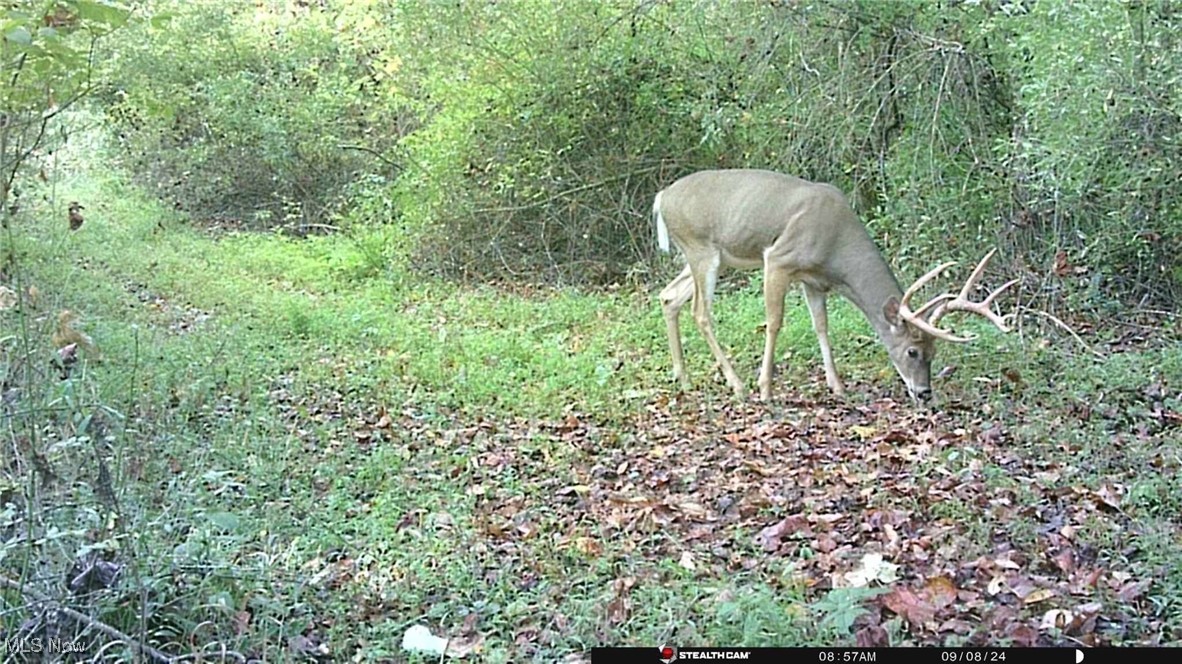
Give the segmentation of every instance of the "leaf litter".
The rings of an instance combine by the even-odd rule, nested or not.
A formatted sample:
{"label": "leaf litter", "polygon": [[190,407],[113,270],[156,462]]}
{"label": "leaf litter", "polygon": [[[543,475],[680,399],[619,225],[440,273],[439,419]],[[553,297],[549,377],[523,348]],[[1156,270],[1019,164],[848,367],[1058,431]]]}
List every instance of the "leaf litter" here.
{"label": "leaf litter", "polygon": [[[543,556],[558,551],[588,559],[667,561],[699,579],[726,579],[738,571],[761,572],[786,559],[794,561],[794,581],[817,603],[835,589],[879,588],[861,600],[863,610],[849,626],[855,644],[891,646],[887,622],[900,619],[905,626],[903,644],[996,644],[1001,637],[1019,645],[1159,643],[1170,631],[1148,607],[1153,578],[1134,578],[1133,567],[1118,556],[1100,556],[1084,533],[1128,531],[1131,522],[1121,508],[1127,490],[1117,473],[1097,486],[1086,486],[1070,455],[1046,453],[1055,441],[1026,440],[1016,429],[1027,414],[1016,407],[1003,421],[951,401],[939,412],[923,412],[886,397],[858,403],[784,396],[773,406],[655,395],[625,421],[604,423],[572,409],[552,421],[448,415],[443,425],[407,406],[400,410],[362,406],[328,389],[301,398],[287,382],[272,393],[282,409],[288,410],[294,434],[304,436],[313,428],[298,421],[332,419],[364,434],[329,442],[309,442],[307,449],[321,455],[337,454],[344,447],[394,443],[464,451],[471,460],[462,468],[448,471],[474,501],[472,554],[486,556],[486,581],[495,582],[509,565],[525,570],[517,587],[529,591],[544,577],[554,588],[555,619],[544,629],[532,621],[519,624],[511,638],[526,651],[548,638],[552,643],[570,624],[560,610],[562,583]],[[623,575],[616,580],[600,617],[604,635],[626,622],[636,609],[631,591],[641,580]]]}

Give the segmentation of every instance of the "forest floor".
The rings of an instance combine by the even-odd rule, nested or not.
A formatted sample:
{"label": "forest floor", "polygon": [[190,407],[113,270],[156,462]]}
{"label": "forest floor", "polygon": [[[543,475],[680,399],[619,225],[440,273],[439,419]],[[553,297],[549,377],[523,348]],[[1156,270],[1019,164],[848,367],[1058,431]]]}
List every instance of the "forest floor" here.
{"label": "forest floor", "polygon": [[[304,655],[328,661],[408,661],[399,644],[414,623],[451,638],[453,654],[490,661],[583,660],[594,645],[1161,645],[1182,643],[1182,345],[1136,327],[1085,330],[1081,340],[1036,327],[1040,317],[1025,317],[1017,334],[983,328],[976,343],[942,347],[933,371],[945,370],[934,407],[913,407],[865,321],[846,303],[833,301],[831,333],[849,396],[827,394],[806,307],[791,294],[774,397],[768,404],[731,399],[688,315],[683,324],[693,388],[673,389],[655,287],[597,291],[458,285],[392,273],[373,237],[357,234],[307,239],[195,228],[115,181],[83,180],[67,186],[38,213],[45,222],[8,231],[4,283],[25,294],[21,305],[2,313],[7,442],[16,453],[0,481],[5,502],[26,497],[29,539],[5,543],[0,565],[54,597],[80,564],[106,560],[123,574],[62,600],[173,653],[226,649],[270,661]],[[715,313],[720,336],[752,385],[762,338],[758,277],[719,295]],[[68,308],[100,350],[63,367],[53,341],[60,312]],[[88,221],[76,232],[66,229],[65,200],[85,203]],[[12,631],[37,610],[6,611],[3,627]]]}

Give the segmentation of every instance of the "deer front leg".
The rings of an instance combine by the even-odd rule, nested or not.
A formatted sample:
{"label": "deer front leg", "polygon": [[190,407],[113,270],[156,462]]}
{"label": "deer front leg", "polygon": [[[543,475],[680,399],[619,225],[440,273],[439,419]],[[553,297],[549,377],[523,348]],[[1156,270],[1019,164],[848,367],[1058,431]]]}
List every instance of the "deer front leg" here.
{"label": "deer front leg", "polygon": [[767,401],[771,399],[772,381],[774,374],[775,346],[778,334],[782,326],[785,294],[790,282],[789,274],[782,270],[769,269],[765,270],[764,289],[766,320],[766,338],[762,364],[758,381],[762,400]]}
{"label": "deer front leg", "polygon": [[803,288],[822,355],[827,384],[833,393],[840,396],[845,393],[844,387],[837,373],[828,336],[828,324],[826,300],[827,296],[825,292],[809,286],[805,284]]}
{"label": "deer front leg", "polygon": [[694,289],[694,280],[688,264],[678,276],[669,283],[660,293],[660,299],[666,325],[673,366],[673,380],[684,388],[688,388],[689,382],[685,371],[683,350],[680,332],[679,318],[682,307],[693,297]]}
{"label": "deer front leg", "polygon": [[745,396],[746,390],[743,384],[716,338],[713,330],[712,313],[712,302],[720,265],[720,256],[717,251],[713,253],[689,259],[694,281],[693,310],[695,321],[720,366],[724,376],[737,398],[741,399]]}

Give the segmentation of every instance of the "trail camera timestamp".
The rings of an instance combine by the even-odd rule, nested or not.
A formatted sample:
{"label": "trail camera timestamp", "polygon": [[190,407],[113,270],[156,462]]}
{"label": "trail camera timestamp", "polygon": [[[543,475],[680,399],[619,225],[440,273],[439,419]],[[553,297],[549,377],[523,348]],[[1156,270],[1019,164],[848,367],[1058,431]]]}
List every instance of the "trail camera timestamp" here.
{"label": "trail camera timestamp", "polygon": [[834,650],[820,650],[818,653],[818,661],[824,663],[865,663],[867,664],[876,662],[876,652],[872,650],[842,649],[836,649]]}
{"label": "trail camera timestamp", "polygon": [[1006,661],[1006,652],[1002,650],[978,650],[968,649],[966,650],[942,650],[940,654],[940,661],[949,663],[978,664],[1003,663]]}

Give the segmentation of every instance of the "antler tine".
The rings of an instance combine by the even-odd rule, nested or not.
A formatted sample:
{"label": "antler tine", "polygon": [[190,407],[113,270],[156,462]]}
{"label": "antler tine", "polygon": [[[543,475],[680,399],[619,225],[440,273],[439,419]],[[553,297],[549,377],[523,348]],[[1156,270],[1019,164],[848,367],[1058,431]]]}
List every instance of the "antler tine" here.
{"label": "antler tine", "polygon": [[942,304],[932,312],[927,321],[934,327],[944,315],[952,311],[962,311],[976,313],[986,318],[1002,332],[1009,332],[1010,328],[1004,323],[1009,316],[1000,316],[992,310],[991,306],[994,300],[1006,290],[1021,280],[1017,279],[1011,280],[990,293],[986,298],[979,302],[973,302],[969,297],[970,292],[983,273],[989,261],[997,251],[993,248],[979,263],[963,286],[958,296]]}
{"label": "antler tine", "polygon": [[936,327],[920,316],[901,311],[900,315],[906,318],[908,323],[920,329],[930,335],[947,341],[960,343],[974,341],[977,337],[976,335],[961,337],[955,335],[943,329]]}
{"label": "antler tine", "polygon": [[[920,288],[933,279],[946,269],[956,264],[956,261],[950,261],[936,267],[915,281],[911,286],[907,288],[902,297],[899,303],[904,307],[909,307],[909,303],[911,298]],[[919,309],[921,310],[928,309],[929,303]]]}
{"label": "antler tine", "polygon": [[992,301],[1004,291],[1021,280],[1014,279],[995,290],[987,297],[979,303],[965,302],[963,306],[959,306],[955,300],[947,304],[945,310],[957,310],[974,312],[987,318],[1002,332],[1011,332],[1010,328],[1006,325],[1005,320],[1013,315],[998,316],[991,308]]}
{"label": "antler tine", "polygon": [[917,309],[912,310],[910,306],[910,300],[920,288],[938,276],[945,270],[955,265],[956,261],[950,261],[934,268],[918,279],[904,292],[899,305],[899,316],[915,327],[931,335],[948,341],[959,342],[971,341],[974,337],[959,337],[928,322],[924,315],[930,310],[941,305],[954,296],[946,293],[936,296]]}
{"label": "antler tine", "polygon": [[987,253],[975,268],[966,281],[959,295],[960,299],[966,299],[971,290],[979,279],[988,263],[996,252],[996,247]]}

